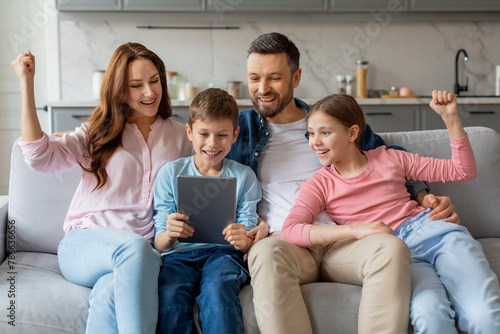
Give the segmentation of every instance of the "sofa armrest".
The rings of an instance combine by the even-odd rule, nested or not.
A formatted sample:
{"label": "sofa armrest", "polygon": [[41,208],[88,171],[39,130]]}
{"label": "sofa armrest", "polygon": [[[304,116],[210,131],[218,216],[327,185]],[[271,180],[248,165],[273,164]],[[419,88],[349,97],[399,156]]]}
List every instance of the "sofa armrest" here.
{"label": "sofa armrest", "polygon": [[8,215],[8,196],[3,195],[5,196],[0,196],[0,263],[2,263],[6,257],[6,237],[7,233],[6,231],[7,227]]}

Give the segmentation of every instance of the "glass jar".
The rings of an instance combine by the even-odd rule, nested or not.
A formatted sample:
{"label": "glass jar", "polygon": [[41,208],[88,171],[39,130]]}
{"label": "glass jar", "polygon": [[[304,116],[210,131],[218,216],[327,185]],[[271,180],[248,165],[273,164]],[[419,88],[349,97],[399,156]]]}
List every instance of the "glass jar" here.
{"label": "glass jar", "polygon": [[92,78],[92,88],[93,96],[94,100],[100,100],[100,94],[103,78],[105,71],[99,70],[94,70]]}
{"label": "glass jar", "polygon": [[346,75],[346,94],[352,96],[353,94],[353,76],[351,75]]}
{"label": "glass jar", "polygon": [[189,81],[188,81],[185,86],[184,89],[184,94],[186,99],[192,99],[198,94],[198,90],[196,85],[193,82]]}
{"label": "glass jar", "polygon": [[366,98],[368,97],[367,92],[367,87],[366,83],[368,67],[368,61],[360,60],[359,59],[356,63],[357,65],[356,69],[357,83],[357,97],[360,98]]}
{"label": "glass jar", "polygon": [[340,94],[345,94],[346,92],[346,79],[344,75],[338,75],[336,76],[337,80],[337,88],[338,86],[337,93]]}
{"label": "glass jar", "polygon": [[171,100],[175,100],[179,99],[179,93],[178,80],[177,75],[178,73],[174,71],[168,71],[166,72],[167,78],[167,88],[169,96]]}
{"label": "glass jar", "polygon": [[227,91],[234,99],[238,99],[242,98],[242,82],[240,81],[228,81],[227,84]]}

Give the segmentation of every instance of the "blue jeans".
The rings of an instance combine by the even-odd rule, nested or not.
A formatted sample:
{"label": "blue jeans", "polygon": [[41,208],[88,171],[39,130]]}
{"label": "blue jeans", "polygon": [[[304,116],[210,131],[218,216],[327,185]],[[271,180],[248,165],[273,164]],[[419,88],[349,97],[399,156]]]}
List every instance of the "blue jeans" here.
{"label": "blue jeans", "polygon": [[442,221],[430,221],[427,210],[406,221],[394,232],[409,246],[413,260],[412,269],[412,299],[410,313],[415,333],[437,333],[442,334],[457,333],[455,326],[455,314],[460,329],[471,334],[476,333],[486,334],[491,333],[500,333],[500,291],[498,279],[491,269],[479,243],[469,233],[465,227]]}
{"label": "blue jeans", "polygon": [[163,264],[159,277],[159,294],[160,306],[158,328],[157,333],[173,333],[177,334],[186,333],[197,333],[193,317],[193,306],[195,299],[199,307],[199,324],[204,334],[217,333],[243,334],[242,312],[238,295],[242,286],[247,283],[249,275],[242,260],[243,253],[235,250],[233,246],[214,246],[181,253],[169,253],[163,257]]}
{"label": "blue jeans", "polygon": [[160,265],[159,260],[150,243],[143,237],[130,231],[105,228],[95,228],[93,229],[78,229],[69,231],[59,244],[58,253],[59,265],[62,273],[68,281],[87,287],[92,288],[89,301],[89,313],[87,323],[86,333],[132,333],[154,333],[156,327],[158,303],[157,280]]}

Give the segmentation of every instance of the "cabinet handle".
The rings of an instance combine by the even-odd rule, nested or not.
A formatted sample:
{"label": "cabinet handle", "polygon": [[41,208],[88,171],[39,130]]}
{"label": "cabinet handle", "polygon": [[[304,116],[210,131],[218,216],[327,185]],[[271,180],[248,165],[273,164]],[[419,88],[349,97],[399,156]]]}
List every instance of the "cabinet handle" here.
{"label": "cabinet handle", "polygon": [[89,117],[89,115],[72,115],[72,117],[80,121],[87,121]]}
{"label": "cabinet handle", "polygon": [[390,112],[367,112],[366,115],[369,116],[390,116],[393,114]]}
{"label": "cabinet handle", "polygon": [[497,113],[494,111],[469,111],[469,114],[474,115],[493,114]]}

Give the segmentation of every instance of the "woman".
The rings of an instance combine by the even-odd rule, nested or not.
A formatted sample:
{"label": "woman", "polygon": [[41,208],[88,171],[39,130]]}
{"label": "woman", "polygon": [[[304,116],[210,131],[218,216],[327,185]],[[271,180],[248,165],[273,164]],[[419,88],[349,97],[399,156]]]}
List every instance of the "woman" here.
{"label": "woman", "polygon": [[35,57],[29,52],[20,54],[11,64],[19,77],[22,96],[22,140],[19,145],[30,167],[40,171],[51,172],[78,166],[82,167],[82,179],[73,198],[64,223],[65,236],[59,245],[58,254],[61,272],[69,281],[92,288],[87,326],[87,333],[155,333],[158,305],[157,280],[159,269],[158,257],[151,246],[154,233],[152,197],[152,188],[158,170],[165,162],[192,154],[192,147],[185,133],[184,126],[170,120],[171,110],[167,89],[164,64],[158,56],[138,43],[127,43],[117,48],[113,55],[103,80],[100,103],[87,122],[73,132],[51,142],[42,131],[37,117],[34,98]]}

